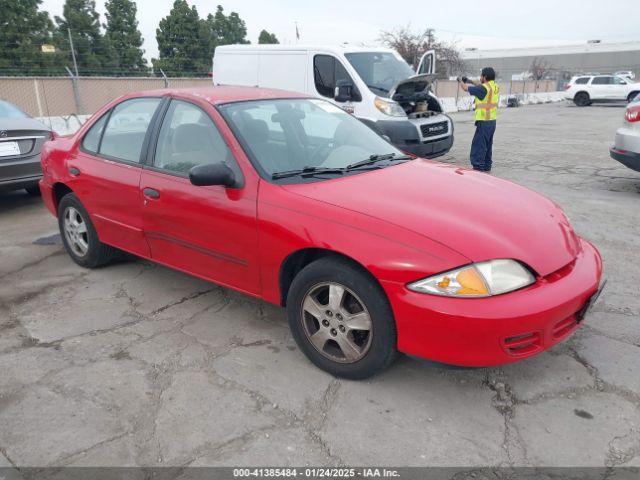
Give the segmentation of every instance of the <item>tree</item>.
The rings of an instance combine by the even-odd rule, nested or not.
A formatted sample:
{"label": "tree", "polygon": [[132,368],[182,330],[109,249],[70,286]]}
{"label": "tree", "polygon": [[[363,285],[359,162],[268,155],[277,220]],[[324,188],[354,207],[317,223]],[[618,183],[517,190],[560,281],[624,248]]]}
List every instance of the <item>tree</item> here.
{"label": "tree", "polygon": [[211,14],[207,16],[206,22],[210,38],[210,43],[212,47],[212,55],[215,47],[220,45],[241,44],[247,44],[251,43],[246,38],[247,31],[245,22],[239,16],[236,12],[231,12],[228,16],[224,14],[224,10],[222,6],[218,4],[215,15]]}
{"label": "tree", "polygon": [[157,70],[161,69],[168,75],[205,75],[211,70],[212,54],[212,44],[207,22],[200,19],[195,6],[190,7],[186,0],[175,0],[169,15],[161,20],[156,32],[159,54],[159,59],[152,59],[153,67]]}
{"label": "tree", "polygon": [[78,68],[81,74],[87,74],[91,75],[109,73],[103,70],[103,66],[108,64],[108,57],[100,27],[99,15],[95,9],[95,0],[66,0],[63,9],[63,17],[56,16],[55,19],[58,29],[56,36],[56,44],[62,50],[67,52],[67,61],[71,62],[71,52],[68,37],[68,29],[70,29]]}
{"label": "tree", "polygon": [[259,36],[258,43],[261,44],[279,44],[279,42],[275,34],[267,32],[267,31],[263,29],[260,33]]}
{"label": "tree", "polygon": [[136,18],[137,8],[135,2],[128,0],[107,0],[105,5],[107,22],[105,26],[105,37],[106,47],[109,54],[109,62],[115,71],[130,73],[144,73],[147,69],[147,64],[142,47],[143,41]]}
{"label": "tree", "polygon": [[39,11],[40,0],[0,0],[0,48],[0,73],[7,75],[26,75],[60,73],[59,54],[42,52],[42,45],[52,43],[54,27],[48,13]]}
{"label": "tree", "polygon": [[532,62],[529,70],[533,79],[537,81],[544,80],[551,71],[551,64],[544,59],[539,57],[535,57]]}
{"label": "tree", "polygon": [[379,39],[382,43],[395,50],[411,65],[416,69],[422,56],[428,50],[435,50],[436,54],[436,70],[439,75],[446,77],[455,74],[463,73],[466,69],[456,44],[437,40],[433,29],[427,29],[418,32],[412,31],[410,25],[402,26],[390,31],[381,31]]}

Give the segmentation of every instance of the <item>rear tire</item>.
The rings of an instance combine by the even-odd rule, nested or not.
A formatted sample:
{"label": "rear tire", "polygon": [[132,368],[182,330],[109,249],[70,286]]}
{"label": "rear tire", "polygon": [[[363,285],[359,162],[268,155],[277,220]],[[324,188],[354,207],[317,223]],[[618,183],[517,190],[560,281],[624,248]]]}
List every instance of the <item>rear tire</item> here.
{"label": "rear tire", "polygon": [[365,271],[347,260],[339,258],[322,258],[306,266],[295,277],[288,292],[287,301],[287,313],[292,334],[300,349],[318,367],[337,377],[352,379],[365,379],[386,369],[397,356],[397,337],[393,313],[386,296],[379,284]]}
{"label": "rear tire", "polygon": [[94,268],[109,264],[118,254],[118,250],[101,242],[86,210],[75,194],[69,193],[62,198],[58,207],[58,218],[60,231],[63,244],[67,252],[76,264],[86,268]]}
{"label": "rear tire", "polygon": [[588,93],[584,92],[580,92],[575,95],[574,100],[575,105],[580,107],[589,106],[591,103],[590,97]]}
{"label": "rear tire", "polygon": [[630,103],[640,94],[640,91],[634,91],[629,94],[627,98],[627,102]]}

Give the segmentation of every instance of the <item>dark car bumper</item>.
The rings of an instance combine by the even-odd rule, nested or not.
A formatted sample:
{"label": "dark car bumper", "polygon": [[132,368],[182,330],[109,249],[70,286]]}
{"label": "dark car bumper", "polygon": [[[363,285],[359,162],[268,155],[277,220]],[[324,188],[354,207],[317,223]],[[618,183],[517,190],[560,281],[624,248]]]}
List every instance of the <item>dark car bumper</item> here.
{"label": "dark car bumper", "polygon": [[403,151],[420,157],[433,158],[446,154],[452,147],[454,138],[453,133],[453,122],[449,122],[451,129],[448,136],[426,141],[422,139],[415,125],[409,121],[381,121],[373,122],[363,121],[371,126],[376,132],[389,138],[392,144]]}
{"label": "dark car bumper", "polygon": [[16,190],[36,186],[42,175],[40,160],[40,154],[16,159],[8,158],[4,158],[0,157],[0,191]]}
{"label": "dark car bumper", "polygon": [[610,150],[610,156],[621,163],[630,168],[637,171],[640,171],[640,153],[637,153],[611,147]]}
{"label": "dark car bumper", "polygon": [[453,135],[442,139],[416,144],[397,144],[398,148],[406,152],[411,153],[420,157],[429,158],[434,158],[446,154],[452,147],[454,139]]}

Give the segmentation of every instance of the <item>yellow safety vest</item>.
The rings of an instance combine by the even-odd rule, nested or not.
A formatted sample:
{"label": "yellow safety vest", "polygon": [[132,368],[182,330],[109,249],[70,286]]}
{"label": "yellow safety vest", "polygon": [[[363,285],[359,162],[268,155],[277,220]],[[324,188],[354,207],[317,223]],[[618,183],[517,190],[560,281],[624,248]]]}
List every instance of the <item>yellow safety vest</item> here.
{"label": "yellow safety vest", "polygon": [[497,116],[497,111],[499,99],[499,87],[493,80],[482,84],[482,86],[486,89],[487,93],[482,101],[475,96],[475,121],[481,121],[496,120]]}

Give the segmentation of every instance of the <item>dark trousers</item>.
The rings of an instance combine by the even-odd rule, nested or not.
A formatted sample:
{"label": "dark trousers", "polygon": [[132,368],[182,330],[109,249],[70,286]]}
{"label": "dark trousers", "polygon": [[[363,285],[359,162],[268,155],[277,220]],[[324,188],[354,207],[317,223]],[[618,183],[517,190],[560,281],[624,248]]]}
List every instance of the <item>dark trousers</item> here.
{"label": "dark trousers", "polygon": [[493,139],[496,127],[496,121],[475,121],[476,130],[472,141],[470,159],[473,169],[481,171],[490,171],[492,166],[492,147]]}

